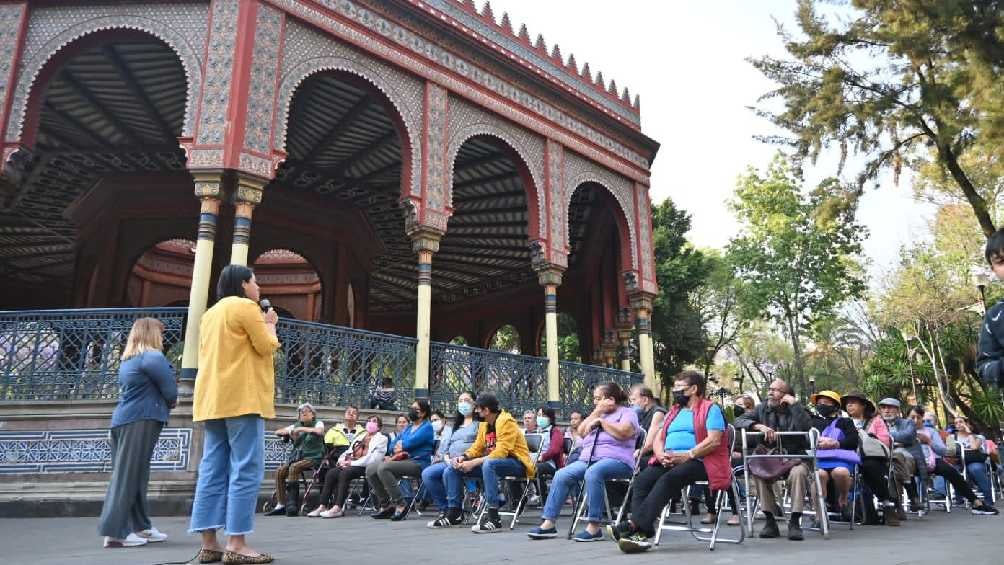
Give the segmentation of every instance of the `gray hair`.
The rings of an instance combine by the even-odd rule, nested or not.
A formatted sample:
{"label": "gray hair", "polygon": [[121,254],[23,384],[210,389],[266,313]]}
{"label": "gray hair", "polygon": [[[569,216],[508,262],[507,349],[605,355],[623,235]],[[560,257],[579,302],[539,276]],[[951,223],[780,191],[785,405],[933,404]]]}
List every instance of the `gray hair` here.
{"label": "gray hair", "polygon": [[316,416],[317,413],[313,406],[309,403],[304,403],[298,406],[298,413],[301,412],[306,409],[312,411],[310,412]]}

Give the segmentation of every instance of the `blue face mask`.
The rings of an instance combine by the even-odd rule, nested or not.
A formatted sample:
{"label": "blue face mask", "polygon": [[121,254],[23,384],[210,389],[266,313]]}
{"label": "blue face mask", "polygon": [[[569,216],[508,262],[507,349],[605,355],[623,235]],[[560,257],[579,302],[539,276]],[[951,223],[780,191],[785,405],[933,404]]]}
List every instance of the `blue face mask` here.
{"label": "blue face mask", "polygon": [[645,410],[640,404],[632,404],[632,406],[636,413],[640,416],[644,414]]}
{"label": "blue face mask", "polygon": [[550,421],[548,417],[542,416],[537,416],[536,418],[537,426],[540,428],[545,428],[550,426]]}
{"label": "blue face mask", "polygon": [[472,404],[468,402],[459,402],[457,408],[458,412],[465,417],[470,416],[473,412],[473,408],[474,408]]}

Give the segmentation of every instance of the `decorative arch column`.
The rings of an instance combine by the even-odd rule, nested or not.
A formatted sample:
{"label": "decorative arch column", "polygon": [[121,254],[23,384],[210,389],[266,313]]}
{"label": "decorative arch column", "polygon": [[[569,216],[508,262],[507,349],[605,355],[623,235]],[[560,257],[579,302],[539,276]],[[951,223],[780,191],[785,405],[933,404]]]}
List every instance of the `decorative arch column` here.
{"label": "decorative arch column", "polygon": [[409,232],[413,247],[418,257],[417,266],[417,307],[416,336],[417,340],[414,391],[415,398],[429,398],[429,375],[431,351],[431,339],[430,328],[431,324],[432,260],[434,253],[439,250],[439,244],[443,233],[423,227]]}
{"label": "decorative arch column", "polygon": [[558,314],[557,289],[561,284],[564,267],[550,263],[544,260],[544,246],[539,242],[533,242],[531,246],[531,258],[533,269],[537,272],[540,285],[544,287],[545,337],[546,341],[547,375],[547,403],[549,407],[557,408],[560,404],[560,364],[558,344]]}
{"label": "decorative arch column", "polygon": [[661,390],[661,384],[657,378],[654,365],[654,346],[651,334],[651,320],[652,306],[655,295],[638,289],[635,272],[626,272],[625,277],[626,285],[629,289],[629,295],[631,302],[631,306],[634,311],[638,335],[639,357],[639,365],[644,377],[644,384],[657,393]]}
{"label": "decorative arch column", "polygon": [[617,337],[619,341],[618,352],[621,370],[627,372],[631,372],[631,340],[633,329],[631,310],[628,306],[618,310],[617,321]]}
{"label": "decorative arch column", "polygon": [[234,227],[230,263],[247,266],[253,210],[260,203],[262,199],[265,182],[255,177],[239,174],[237,181],[237,187],[233,197],[235,209]]}

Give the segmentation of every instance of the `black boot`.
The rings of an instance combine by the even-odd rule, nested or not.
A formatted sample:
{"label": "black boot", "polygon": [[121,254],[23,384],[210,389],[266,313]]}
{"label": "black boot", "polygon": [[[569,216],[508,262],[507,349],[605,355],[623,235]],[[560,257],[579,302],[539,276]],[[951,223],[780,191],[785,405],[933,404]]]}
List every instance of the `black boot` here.
{"label": "black boot", "polygon": [[802,541],[804,538],[801,526],[801,513],[793,512],[791,515],[788,526],[788,539],[794,541]]}
{"label": "black boot", "polygon": [[298,511],[300,504],[299,481],[286,482],[286,497],[287,503],[285,507],[287,517],[294,517],[298,515]]}
{"label": "black boot", "polygon": [[759,538],[776,538],[780,536],[778,525],[772,513],[764,512],[766,521],[764,526],[759,533]]}

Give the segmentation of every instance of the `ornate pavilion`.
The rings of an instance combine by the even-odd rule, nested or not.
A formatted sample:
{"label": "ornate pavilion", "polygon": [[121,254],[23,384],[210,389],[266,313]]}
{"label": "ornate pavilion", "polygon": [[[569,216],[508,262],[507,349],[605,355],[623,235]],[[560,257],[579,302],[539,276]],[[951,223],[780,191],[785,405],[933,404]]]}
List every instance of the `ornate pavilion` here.
{"label": "ornate pavilion", "polygon": [[[419,396],[434,396],[450,374],[454,387],[495,385],[484,351],[500,326],[510,326],[518,333],[520,361],[508,360],[514,387],[520,374],[540,370],[539,390],[521,389],[527,397],[566,406],[563,388],[588,378],[586,365],[609,367],[592,379],[637,369],[652,384],[655,378],[648,320],[655,288],[648,172],[659,145],[641,131],[639,98],[538,37],[468,0],[199,0],[99,2],[0,0],[0,235],[1,309],[22,311],[0,315],[0,401],[111,399],[84,391],[81,374],[106,387],[109,362],[94,369],[113,338],[77,337],[70,348],[66,321],[122,332],[140,311],[164,316],[185,382],[197,377],[197,322],[213,298],[216,274],[228,263],[255,265],[264,292],[283,314],[285,363],[276,380],[337,369],[369,377],[389,373],[371,369],[378,356],[401,346],[396,379]],[[558,312],[574,318],[584,365],[563,365],[558,353]],[[362,351],[350,360],[331,360],[331,349]]]}

